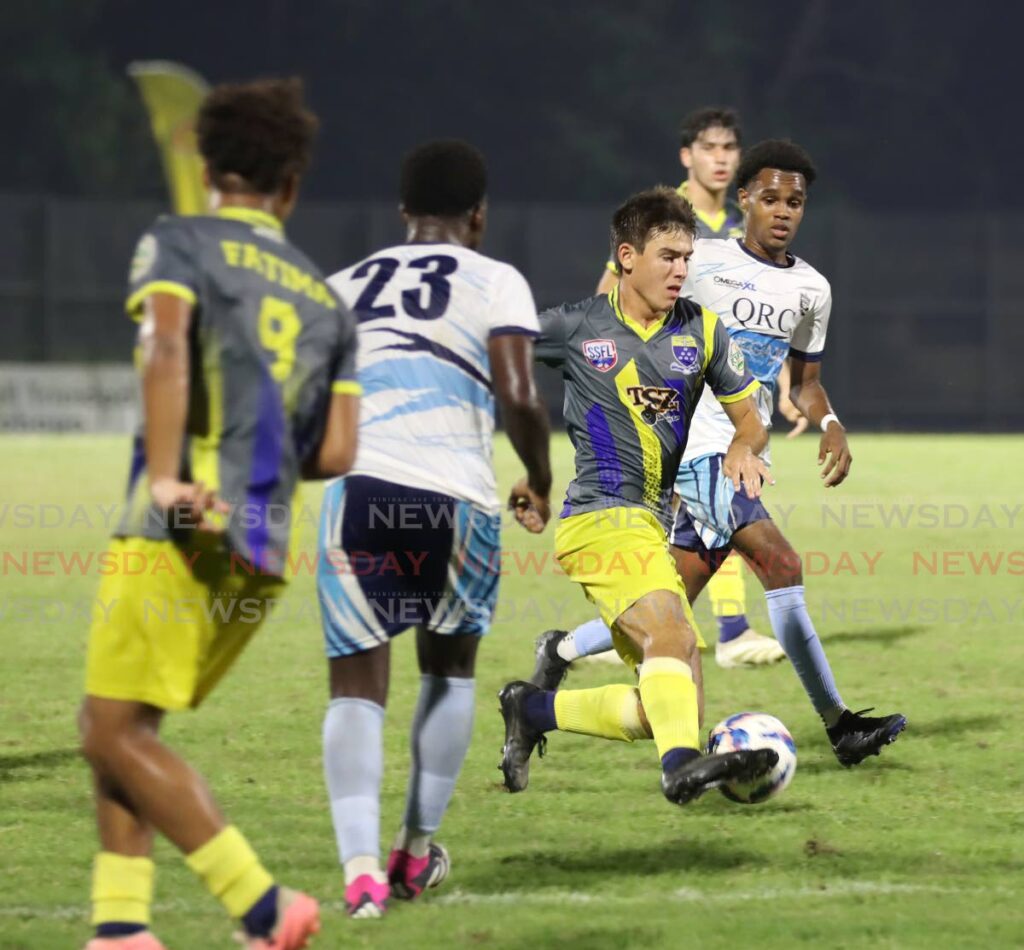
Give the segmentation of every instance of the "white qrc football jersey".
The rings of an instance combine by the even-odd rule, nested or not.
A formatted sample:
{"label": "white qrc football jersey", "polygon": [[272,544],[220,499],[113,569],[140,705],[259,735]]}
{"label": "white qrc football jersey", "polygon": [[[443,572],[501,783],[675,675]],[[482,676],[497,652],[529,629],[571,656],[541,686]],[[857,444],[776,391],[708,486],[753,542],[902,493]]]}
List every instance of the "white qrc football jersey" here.
{"label": "white qrc football jersey", "polygon": [[331,277],[327,282],[357,317],[359,341],[357,369],[362,391],[357,458],[351,472],[447,494],[493,513],[500,511],[491,456],[495,406],[487,343],[492,336],[515,333],[537,336],[539,329],[535,304],[527,282],[515,268],[458,245],[420,242],[383,249]]}
{"label": "white qrc football jersey", "polygon": [[[733,341],[741,349],[748,369],[762,386],[755,395],[764,425],[770,428],[776,382],[784,361],[790,352],[810,362],[822,359],[831,308],[830,283],[808,263],[791,255],[789,265],[777,265],[758,258],[745,248],[740,239],[706,239],[696,241],[682,293],[718,315]],[[706,386],[691,423],[684,461],[710,454],[725,454],[736,430],[720,405]],[[768,461],[768,448],[762,455]]]}

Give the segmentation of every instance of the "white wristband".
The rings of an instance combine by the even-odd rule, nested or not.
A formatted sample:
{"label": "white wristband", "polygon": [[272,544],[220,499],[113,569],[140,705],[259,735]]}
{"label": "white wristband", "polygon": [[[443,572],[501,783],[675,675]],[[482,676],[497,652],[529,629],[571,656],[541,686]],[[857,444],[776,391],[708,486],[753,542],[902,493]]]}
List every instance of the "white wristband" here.
{"label": "white wristband", "polygon": [[822,433],[826,432],[828,426],[831,422],[835,422],[841,425],[837,416],[835,413],[830,412],[821,419],[820,426]]}

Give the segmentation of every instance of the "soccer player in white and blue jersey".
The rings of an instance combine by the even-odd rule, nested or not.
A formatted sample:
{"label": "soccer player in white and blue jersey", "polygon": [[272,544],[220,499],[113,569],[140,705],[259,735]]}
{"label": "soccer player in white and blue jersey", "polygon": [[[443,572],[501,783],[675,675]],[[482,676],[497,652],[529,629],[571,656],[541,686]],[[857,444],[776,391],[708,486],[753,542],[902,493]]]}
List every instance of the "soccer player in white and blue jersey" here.
{"label": "soccer player in white and blue jersey", "polygon": [[[771,426],[772,396],[786,356],[791,357],[791,398],[800,411],[823,431],[818,458],[825,487],[837,486],[847,477],[852,459],[843,427],[833,411],[819,375],[832,303],[829,283],[818,271],[789,251],[803,217],[809,188],[817,173],[808,153],[790,141],[767,140],[749,149],[736,176],[747,225],[742,239],[696,241],[683,293],[718,314],[748,369],[762,385],[756,395],[765,427]],[[694,415],[675,487],[683,502],[669,538],[691,604],[732,549],[741,552],[764,586],[772,628],[822,720],[837,758],[845,766],[855,765],[896,738],[907,722],[901,714],[867,718],[845,707],[806,606],[800,560],[758,499],[750,499],[722,474],[721,462],[735,431],[727,416],[706,391]],[[555,650],[540,650],[533,681],[558,682],[567,664]],[[610,632],[602,641],[588,636],[588,654],[602,652],[612,644]],[[590,634],[600,621],[587,623]]]}
{"label": "soccer player in white and blue jersey", "polygon": [[[327,485],[322,513],[318,590],[330,672],[330,700],[323,731],[325,771],[350,916],[375,918],[384,912],[389,897],[412,898],[443,880],[449,870],[446,850],[432,840],[449,802],[473,732],[475,651],[491,622],[498,590],[500,508],[491,458],[496,399],[510,440],[526,468],[526,476],[513,487],[510,504],[527,530],[541,532],[550,515],[549,425],[533,380],[533,341],[540,327],[528,283],[515,268],[477,253],[484,232],[486,171],[480,152],[462,141],[438,141],[421,146],[404,159],[400,201],[408,229],[407,243],[382,250],[330,278],[332,288],[357,316],[360,345],[357,374],[363,391],[358,454],[349,476]],[[379,791],[382,767],[382,730],[388,686],[390,638],[415,625],[422,687],[411,733],[412,763],[404,819],[384,874],[379,864]]]}

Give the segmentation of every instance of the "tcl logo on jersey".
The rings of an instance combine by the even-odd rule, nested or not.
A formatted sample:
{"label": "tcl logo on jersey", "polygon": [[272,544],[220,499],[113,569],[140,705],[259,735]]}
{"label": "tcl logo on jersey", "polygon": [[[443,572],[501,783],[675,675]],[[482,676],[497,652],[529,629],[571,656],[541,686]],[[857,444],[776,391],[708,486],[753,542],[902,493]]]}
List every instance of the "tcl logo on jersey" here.
{"label": "tcl logo on jersey", "polygon": [[658,421],[658,417],[678,410],[678,391],[671,388],[640,386],[629,386],[624,389],[631,401],[633,406],[641,409],[641,417],[648,425],[653,425]]}

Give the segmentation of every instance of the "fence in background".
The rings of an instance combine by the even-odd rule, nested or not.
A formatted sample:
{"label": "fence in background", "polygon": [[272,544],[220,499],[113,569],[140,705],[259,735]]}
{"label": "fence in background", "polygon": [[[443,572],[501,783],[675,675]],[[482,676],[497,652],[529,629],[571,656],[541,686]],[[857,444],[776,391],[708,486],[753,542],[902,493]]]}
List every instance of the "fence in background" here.
{"label": "fence in background", "polygon": [[[1012,215],[905,215],[811,208],[795,249],[828,277],[833,287],[834,306],[824,369],[825,382],[843,420],[855,428],[879,430],[1019,430],[1024,427],[1024,373],[1015,363],[1024,350],[1024,233]],[[134,329],[122,312],[125,273],[137,236],[162,209],[157,204],[0,195],[0,320],[3,326],[2,363],[130,363]],[[496,203],[492,208],[484,252],[515,264],[528,277],[540,308],[591,294],[607,255],[608,207],[588,205]],[[384,203],[307,203],[302,206],[289,226],[290,237],[329,273],[383,246],[403,240],[395,205]],[[556,415],[561,411],[558,374],[541,371],[542,386]],[[0,397],[12,376],[0,368]],[[96,391],[97,383],[80,383],[83,392]],[[68,368],[74,388],[82,378]]]}

